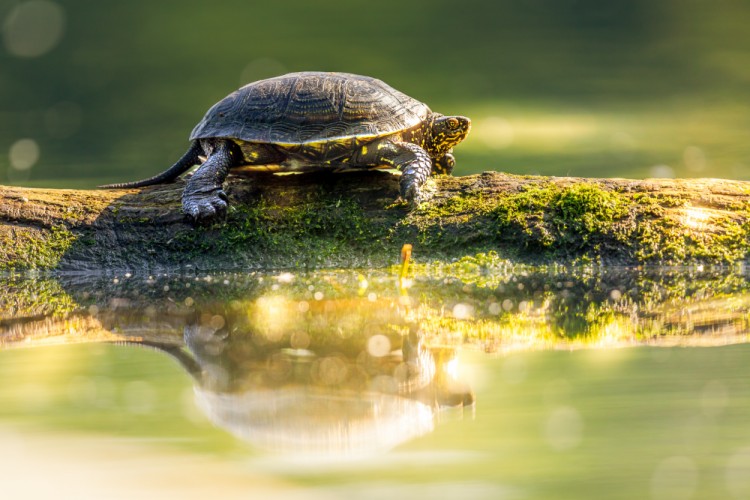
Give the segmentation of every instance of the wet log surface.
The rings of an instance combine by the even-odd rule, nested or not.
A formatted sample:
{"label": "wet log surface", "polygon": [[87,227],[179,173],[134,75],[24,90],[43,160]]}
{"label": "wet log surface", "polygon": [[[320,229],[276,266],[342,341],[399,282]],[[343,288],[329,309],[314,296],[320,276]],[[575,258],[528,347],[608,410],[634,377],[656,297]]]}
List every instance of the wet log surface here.
{"label": "wet log surface", "polygon": [[208,226],[195,227],[182,216],[180,200],[184,182],[127,190],[58,190],[0,186],[0,270],[98,271],[156,271],[180,269],[251,269],[385,266],[397,262],[401,245],[412,243],[416,261],[450,260],[491,251],[519,263],[595,263],[621,265],[732,264],[746,260],[750,246],[750,182],[710,179],[593,179],[521,176],[493,172],[461,177],[435,177],[426,185],[427,200],[413,212],[396,200],[399,178],[385,171],[345,174],[262,175],[251,178],[230,177],[225,186],[232,206],[226,219]]}

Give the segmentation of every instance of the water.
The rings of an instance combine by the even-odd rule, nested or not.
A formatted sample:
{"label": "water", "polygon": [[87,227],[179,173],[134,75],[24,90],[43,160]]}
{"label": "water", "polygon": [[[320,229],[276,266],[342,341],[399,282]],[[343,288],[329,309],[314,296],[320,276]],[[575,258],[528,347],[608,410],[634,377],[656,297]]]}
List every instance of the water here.
{"label": "water", "polygon": [[477,498],[743,498],[750,494],[750,392],[747,339],[750,304],[744,269],[536,269],[462,262],[418,268],[414,277],[401,282],[393,271],[345,271],[308,273],[210,273],[197,275],[5,276],[0,280],[0,391],[3,494],[9,498],[45,498],[64,485],[77,498],[196,497],[211,493],[233,498],[255,493],[294,498],[466,497]]}

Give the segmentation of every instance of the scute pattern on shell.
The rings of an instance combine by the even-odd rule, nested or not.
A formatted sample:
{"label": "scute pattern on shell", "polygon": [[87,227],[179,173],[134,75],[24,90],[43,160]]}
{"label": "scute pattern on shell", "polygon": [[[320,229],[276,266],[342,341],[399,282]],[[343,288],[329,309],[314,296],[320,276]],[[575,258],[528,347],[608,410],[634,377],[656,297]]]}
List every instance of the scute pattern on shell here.
{"label": "scute pattern on shell", "polygon": [[234,92],[213,106],[193,130],[190,139],[234,138],[246,141],[279,144],[301,144],[385,136],[420,124],[431,112],[426,105],[396,90],[379,80],[373,78],[343,73],[302,72],[295,73],[251,83]]}

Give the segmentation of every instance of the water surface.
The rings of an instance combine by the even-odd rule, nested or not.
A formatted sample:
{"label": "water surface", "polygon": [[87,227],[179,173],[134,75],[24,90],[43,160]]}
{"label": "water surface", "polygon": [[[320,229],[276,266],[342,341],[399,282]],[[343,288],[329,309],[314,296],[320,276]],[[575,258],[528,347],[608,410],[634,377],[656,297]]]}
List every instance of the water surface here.
{"label": "water surface", "polygon": [[[257,493],[300,497],[367,498],[421,496],[432,498],[460,495],[469,498],[742,498],[750,493],[750,382],[747,362],[748,284],[742,269],[535,269],[467,262],[426,268],[404,282],[391,272],[237,273],[49,277],[5,276],[0,283],[0,374],[6,382],[0,390],[0,428],[6,452],[2,455],[5,489],[10,496],[43,497],[63,483],[80,497],[197,496],[210,490],[231,497]],[[183,467],[189,479],[174,474]]]}

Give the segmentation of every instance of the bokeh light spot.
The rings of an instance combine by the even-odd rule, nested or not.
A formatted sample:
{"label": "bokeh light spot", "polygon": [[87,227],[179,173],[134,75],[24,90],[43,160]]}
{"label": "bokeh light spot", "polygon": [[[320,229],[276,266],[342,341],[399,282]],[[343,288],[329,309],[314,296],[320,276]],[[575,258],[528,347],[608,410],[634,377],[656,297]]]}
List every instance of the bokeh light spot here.
{"label": "bokeh light spot", "polygon": [[458,303],[453,307],[452,312],[454,318],[462,320],[470,319],[473,315],[473,308],[470,304]]}
{"label": "bokeh light spot", "polygon": [[697,173],[705,170],[707,163],[706,153],[700,148],[695,146],[687,146],[683,153],[683,160],[686,167],[689,171]]}
{"label": "bokeh light spot", "polygon": [[348,374],[348,369],[346,363],[338,357],[326,357],[319,362],[319,378],[321,382],[327,385],[334,385],[339,384],[345,380]]}
{"label": "bokeh light spot", "polygon": [[575,408],[568,406],[561,406],[554,409],[548,417],[545,424],[544,433],[547,442],[550,447],[557,451],[565,451],[577,447],[581,442],[583,430],[583,422],[579,412]]}
{"label": "bokeh light spot", "polygon": [[290,337],[290,346],[294,349],[307,349],[310,344],[310,337],[306,332],[302,331],[297,331],[292,333]]}
{"label": "bokeh light spot", "polygon": [[17,170],[24,171],[28,170],[35,165],[39,158],[40,154],[38,144],[33,139],[25,138],[17,141],[11,146],[9,153],[9,158],[11,167]]}
{"label": "bokeh light spot", "polygon": [[388,354],[391,350],[391,345],[390,341],[387,336],[381,334],[377,334],[370,337],[367,344],[367,350],[370,355],[374,357],[382,357]]}
{"label": "bokeh light spot", "polygon": [[10,54],[19,57],[37,57],[45,54],[54,48],[60,41],[64,32],[65,24],[65,15],[63,10],[57,3],[47,0],[29,0],[17,5],[10,11],[5,20],[2,32],[4,45]]}
{"label": "bokeh light spot", "polygon": [[672,167],[663,164],[654,166],[650,169],[650,176],[654,178],[675,178],[675,173]]}

